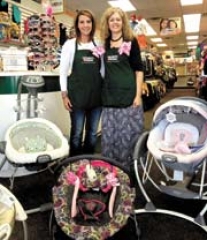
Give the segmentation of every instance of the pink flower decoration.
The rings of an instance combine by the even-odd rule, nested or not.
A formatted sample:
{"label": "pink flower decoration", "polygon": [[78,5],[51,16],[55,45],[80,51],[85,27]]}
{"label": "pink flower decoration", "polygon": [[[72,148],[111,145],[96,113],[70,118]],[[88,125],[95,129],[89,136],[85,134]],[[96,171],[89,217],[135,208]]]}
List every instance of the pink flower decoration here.
{"label": "pink flower decoration", "polygon": [[125,54],[128,56],[129,56],[131,48],[131,42],[123,42],[118,51],[120,55],[124,53]]}
{"label": "pink flower decoration", "polygon": [[78,177],[77,176],[77,175],[72,172],[68,172],[66,175],[66,177],[68,184],[76,185],[75,184]]}
{"label": "pink flower decoration", "polygon": [[52,5],[51,7],[50,5],[46,7],[46,15],[50,16],[50,18],[53,14],[53,10]]}
{"label": "pink flower decoration", "polygon": [[98,58],[105,53],[105,50],[103,46],[98,46],[93,49],[92,50],[92,54]]}
{"label": "pink flower decoration", "polygon": [[109,173],[106,175],[107,183],[107,184],[113,187],[117,186],[118,182],[118,179],[116,178],[114,173]]}

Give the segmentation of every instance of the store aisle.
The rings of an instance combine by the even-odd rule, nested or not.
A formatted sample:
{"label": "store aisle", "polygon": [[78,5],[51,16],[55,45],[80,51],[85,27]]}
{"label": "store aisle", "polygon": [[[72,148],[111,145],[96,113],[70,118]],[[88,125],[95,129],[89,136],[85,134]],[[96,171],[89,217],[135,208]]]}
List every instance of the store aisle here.
{"label": "store aisle", "polygon": [[[157,214],[145,214],[136,216],[142,233],[140,240],[182,240],[184,239],[193,240],[197,239],[202,240],[207,240],[207,234],[199,228],[181,219]],[[14,192],[15,194],[26,209],[34,208],[45,202],[51,201],[51,190],[54,183],[54,177],[52,173],[48,172],[42,172],[42,173],[21,178],[15,179],[15,185]],[[29,215],[28,222],[29,236],[29,240],[52,240],[51,236],[49,236],[49,226],[50,212],[43,212]],[[171,207],[175,207],[179,209],[185,208],[186,211],[191,213],[195,209],[201,207],[200,203],[196,202],[192,205],[192,201],[183,202],[172,197],[164,196],[159,193],[156,189],[150,188],[150,193],[158,205],[162,207],[166,207],[168,202]],[[180,96],[195,96],[195,90],[191,89],[175,89],[170,92],[152,109],[146,112],[145,113],[145,128],[150,130],[154,111],[162,104],[167,101]],[[22,230],[21,225],[18,221],[15,226],[11,240],[22,240]],[[135,239],[125,233],[127,232],[122,229],[114,240]],[[136,204],[138,208],[142,208],[144,203],[144,199],[138,188],[137,200]],[[8,186],[9,181],[5,179],[0,179],[0,182]],[[97,153],[100,153],[100,142],[97,146]]]}

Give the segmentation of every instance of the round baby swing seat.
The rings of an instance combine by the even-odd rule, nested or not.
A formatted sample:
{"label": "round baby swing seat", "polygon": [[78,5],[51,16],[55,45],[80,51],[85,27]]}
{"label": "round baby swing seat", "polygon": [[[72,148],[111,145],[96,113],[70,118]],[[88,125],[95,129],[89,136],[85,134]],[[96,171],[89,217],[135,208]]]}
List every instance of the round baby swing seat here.
{"label": "round baby swing seat", "polygon": [[193,173],[202,161],[207,155],[207,149],[206,145],[207,141],[207,104],[203,100],[196,98],[181,97],[170,101],[160,106],[155,113],[153,119],[153,127],[149,134],[147,142],[147,147],[154,157],[154,158],[161,161],[169,167],[174,169]]}
{"label": "round baby swing seat", "polygon": [[84,155],[66,159],[61,162],[62,168],[56,184],[53,188],[54,213],[57,224],[69,239],[85,239],[102,240],[107,239],[121,229],[127,222],[134,209],[135,190],[131,187],[130,178],[124,170],[117,165],[114,165],[116,161],[102,157]]}
{"label": "round baby swing seat", "polygon": [[167,209],[157,209],[147,192],[147,183],[151,183],[156,189],[162,193],[181,199],[190,200],[207,200],[206,188],[207,150],[207,102],[201,99],[194,97],[178,97],[163,104],[155,111],[152,124],[152,129],[143,133],[136,144],[133,157],[134,159],[134,165],[137,181],[142,193],[146,200],[145,208],[136,210],[137,214],[150,212],[171,215],[185,219],[200,227],[207,232],[206,216],[207,208],[207,204],[199,211],[196,217],[192,217],[190,211],[188,215],[181,210],[170,210],[171,206]]}
{"label": "round baby swing seat", "polygon": [[69,152],[69,147],[67,139],[63,135],[59,128],[53,123],[45,119],[39,118],[32,118],[30,119],[23,119],[16,122],[11,126],[8,129],[5,136],[6,146],[5,150],[5,154],[9,161],[16,164],[22,164],[43,163],[55,160],[67,156]]}

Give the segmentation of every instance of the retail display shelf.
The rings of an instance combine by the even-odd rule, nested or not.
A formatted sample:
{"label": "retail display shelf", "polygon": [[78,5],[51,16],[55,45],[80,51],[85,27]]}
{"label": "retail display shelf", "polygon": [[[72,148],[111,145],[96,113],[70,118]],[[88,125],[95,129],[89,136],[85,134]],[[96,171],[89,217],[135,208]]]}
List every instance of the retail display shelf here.
{"label": "retail display shelf", "polygon": [[[9,76],[17,76],[30,75],[34,75],[49,76],[59,76],[59,71],[56,70],[52,71],[41,71],[32,70],[28,71],[4,71],[0,72],[0,77]],[[1,78],[0,78],[1,81],[3,79]]]}

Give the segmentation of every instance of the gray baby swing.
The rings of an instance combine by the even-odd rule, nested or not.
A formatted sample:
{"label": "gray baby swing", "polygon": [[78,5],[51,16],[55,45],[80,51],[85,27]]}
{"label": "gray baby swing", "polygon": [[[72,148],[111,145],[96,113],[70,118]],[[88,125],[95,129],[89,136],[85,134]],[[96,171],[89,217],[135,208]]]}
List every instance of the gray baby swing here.
{"label": "gray baby swing", "polygon": [[[13,187],[14,178],[33,174],[46,169],[52,163],[68,155],[69,149],[67,140],[63,135],[59,128],[51,121],[38,117],[39,110],[38,103],[40,100],[38,97],[38,89],[44,86],[44,78],[38,75],[30,76],[25,75],[21,77],[18,87],[17,104],[15,108],[17,115],[17,121],[12,124],[7,130],[5,136],[5,141],[1,143],[1,153],[5,156],[0,165],[0,171],[2,171],[2,177],[4,177],[3,173],[6,173],[5,176],[10,178],[10,188]],[[23,111],[23,102],[21,98],[23,86],[28,91],[25,109]]]}
{"label": "gray baby swing", "polygon": [[[8,172],[2,177],[10,179],[10,184],[9,188],[13,190],[15,178],[22,177],[29,177],[29,178],[35,174],[49,170],[56,164],[68,155],[69,151],[69,147],[67,139],[63,135],[59,128],[51,121],[38,117],[38,89],[44,85],[44,79],[38,75],[36,76],[22,76],[20,80],[18,88],[17,105],[16,109],[17,115],[17,121],[12,124],[7,130],[5,136],[5,141],[1,143],[1,152],[4,156],[4,157],[0,165],[0,172]],[[2,187],[0,190],[6,194],[0,194],[0,198],[8,199],[12,200],[8,207],[8,200],[6,206],[10,215],[9,225],[8,222],[8,218],[4,217],[1,219],[0,226],[0,240],[7,240],[11,234],[15,219],[16,220],[22,220],[24,229],[24,240],[28,240],[28,236],[26,228],[26,222],[27,214],[31,214],[36,212],[49,210],[53,207],[51,203],[44,203],[39,207],[32,209],[24,210],[20,205],[14,195],[10,194],[9,191]],[[21,98],[22,89],[23,85],[28,91],[26,106],[26,111],[21,110],[23,109]],[[17,214],[20,208],[23,217],[19,218]],[[25,118],[21,118],[24,112],[26,114]]]}
{"label": "gray baby swing", "polygon": [[[207,154],[207,102],[201,99],[193,97],[178,97],[163,104],[154,112],[152,127],[151,131],[145,131],[137,142],[134,152],[134,168],[138,184],[145,199],[146,203],[144,208],[135,210],[137,214],[150,213],[159,213],[178,217],[189,221],[207,232],[207,227],[205,219],[205,215],[207,210],[207,194],[206,190],[207,184],[206,172]],[[154,187],[160,192],[184,201],[195,200],[201,201],[205,205],[196,214],[196,216],[192,216],[191,214],[175,210],[171,210],[170,205],[166,208],[157,208],[153,201],[153,195],[151,198],[146,189],[149,185]]]}

